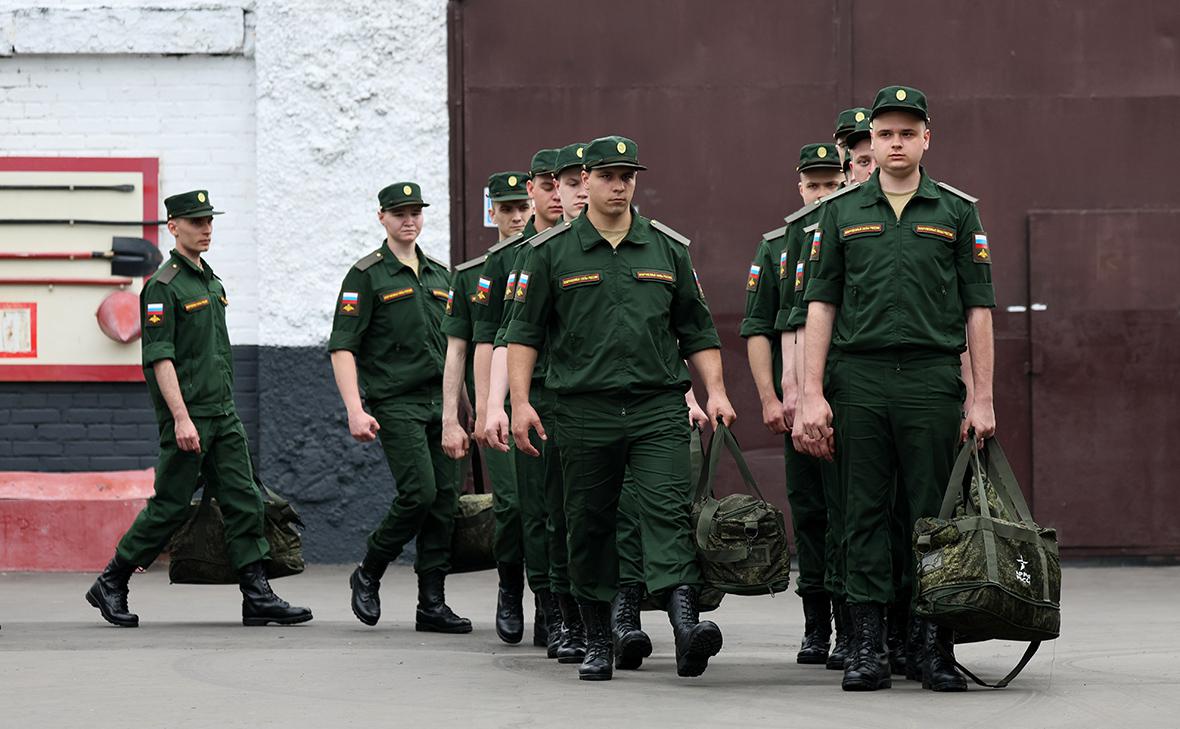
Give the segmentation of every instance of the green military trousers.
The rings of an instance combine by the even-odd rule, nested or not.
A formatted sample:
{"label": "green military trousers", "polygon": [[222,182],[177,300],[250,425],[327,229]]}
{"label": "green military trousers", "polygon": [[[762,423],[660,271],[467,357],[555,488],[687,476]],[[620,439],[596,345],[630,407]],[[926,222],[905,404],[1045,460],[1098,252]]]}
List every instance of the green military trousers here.
{"label": "green military trousers", "polygon": [[416,537],[417,555],[414,568],[419,574],[450,569],[450,548],[458,497],[459,462],[450,459],[441,448],[441,391],[436,387],[426,392],[369,402],[370,410],[380,425],[379,438],[397,488],[397,493],[385,517],[368,538],[368,550],[377,557],[389,561],[397,559],[408,542]]}
{"label": "green military trousers", "polygon": [[181,451],[176,443],[174,422],[170,419],[160,425],[160,446],[155,477],[155,492],[118,544],[117,553],[121,559],[143,568],[151,564],[166,546],[171,536],[188,519],[191,500],[203,476],[205,486],[217,500],[224,519],[229,559],[236,570],[269,556],[269,546],[264,535],[264,506],[261,494],[254,481],[244,426],[236,413],[221,416],[192,418],[200,439],[200,453]]}
{"label": "green military trousers", "polygon": [[838,476],[845,499],[845,589],[849,603],[889,603],[895,600],[893,526],[895,489],[901,489],[912,520],[937,515],[956,452],[965,389],[959,375],[958,358],[952,355],[854,356],[846,354],[829,362],[829,399],[833,409]]}
{"label": "green military trousers", "polygon": [[[529,588],[534,592],[550,589],[548,517],[549,508],[546,487],[546,453],[549,445],[533,432],[530,443],[542,454],[538,457],[530,456],[517,449],[513,449],[516,478],[512,503],[497,510],[497,554],[512,554],[516,559],[503,561],[520,562],[522,556]],[[539,413],[551,398],[542,382],[534,380],[530,392],[530,403]]]}
{"label": "green military trousers", "polygon": [[643,585],[645,581],[642,535],[640,527],[639,503],[635,490],[635,483],[628,469],[625,475],[618,508],[617,549],[619,560],[619,582],[620,586],[631,585]]}
{"label": "green military trousers", "polygon": [[838,535],[829,533],[828,482],[824,478],[824,469],[821,460],[795,451],[788,436],[785,449],[786,489],[791,516],[799,570],[796,582],[796,592],[801,596],[831,592],[826,585],[837,573],[836,564],[829,564],[835,557],[836,543],[829,544],[829,539],[838,540]]}
{"label": "green military trousers", "polygon": [[647,589],[657,600],[669,589],[679,585],[699,586],[701,579],[692,538],[689,426],[683,394],[673,389],[641,394],[599,393],[558,397],[554,425],[561,444],[569,554],[569,573],[573,595],[582,601],[608,602],[614,599],[619,584],[618,531],[619,502],[628,468],[634,483],[635,511],[639,524]]}

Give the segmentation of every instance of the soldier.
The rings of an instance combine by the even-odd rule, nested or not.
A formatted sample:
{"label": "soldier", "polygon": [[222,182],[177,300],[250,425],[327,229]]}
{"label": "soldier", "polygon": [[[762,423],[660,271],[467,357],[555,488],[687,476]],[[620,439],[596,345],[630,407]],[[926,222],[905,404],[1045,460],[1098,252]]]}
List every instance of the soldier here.
{"label": "soldier", "polygon": [[245,626],[309,622],[313,617],[310,609],[291,606],[276,596],[268,583],[264,563],[270,552],[264,533],[264,503],[254,480],[245,430],[234,404],[232,360],[225,317],[228,301],[225,288],[201,254],[210,248],[215,211],[206,191],[199,190],[166,197],[167,227],[177,242],[169,260],[152,276],[142,291],[143,370],[158,420],[160,444],[153,495],[118,544],[115,555],[85,596],[110,624],[137,628],[139,619],[128,608],[129,579],[136,568],[149,566],[188,517],[191,498],[201,479],[215,494],[224,519],[229,560],[238,572],[243,601],[242,612]]}
{"label": "soldier", "polygon": [[379,191],[378,219],[387,234],[380,247],[353,264],[343,280],[328,345],[336,383],[348,413],[348,429],[354,439],[365,444],[379,438],[398,491],[387,515],[368,538],[366,557],[350,577],[353,613],[365,624],[374,626],[380,618],[379,586],[388,563],[398,557],[409,540],[417,538],[418,603],[414,628],[419,631],[466,633],[473,629],[469,620],[457,616],[445,603],[445,578],[450,568],[450,542],[458,499],[456,463],[442,452],[442,384],[445,344],[440,325],[448,296],[449,274],[447,266],[425,255],[416,243],[423,224],[424,201],[417,183],[398,182]]}
{"label": "soldier", "polygon": [[[882,631],[883,607],[894,599],[888,518],[896,487],[904,490],[912,519],[937,514],[958,442],[971,428],[979,440],[995,434],[992,388],[993,366],[991,252],[972,197],[931,179],[919,165],[930,138],[926,97],[913,87],[889,86],[878,92],[871,114],[873,153],[879,167],[866,183],[825,200],[813,246],[815,270],[805,292],[808,309],[802,424],[804,445],[814,456],[835,458],[846,501],[846,589],[854,624],[854,651],[845,663],[844,690],[874,690],[892,685]],[[949,630],[927,625],[923,685],[937,691],[965,691],[965,681],[952,664],[954,637]],[[963,418],[964,384],[959,375],[960,355],[969,343],[975,391],[970,409]],[[828,390],[823,389],[825,371],[829,376]]]}
{"label": "soldier", "polygon": [[[516,273],[511,268],[519,245],[539,231],[550,228],[560,216],[561,209],[552,172],[557,149],[543,149],[534,154],[528,174],[516,183],[521,186],[511,193],[533,201],[534,214],[519,233],[501,241],[490,249],[481,284],[488,283],[489,299],[474,306],[474,325],[477,407],[483,407],[484,417],[477,417],[476,438],[482,444],[495,447],[486,434],[506,425],[508,417],[504,407],[506,386],[493,387],[494,382],[506,383],[506,352],[494,350],[495,339],[514,288]],[[523,593],[525,576],[534,595],[550,594],[543,464],[514,452],[515,488],[505,491],[496,508],[496,551],[500,577],[500,590],[497,613],[497,631],[503,641],[517,643],[523,634]],[[538,602],[534,622],[534,646],[548,647],[548,637],[544,622],[545,607]]]}
{"label": "soldier", "polygon": [[865,112],[858,112],[854,117],[856,124],[852,131],[845,138],[846,151],[845,156],[850,163],[848,184],[858,184],[866,181],[877,167],[872,155],[872,148],[870,136],[870,120]]}
{"label": "soldier", "polygon": [[[801,236],[791,234],[804,225],[803,215],[814,210],[816,201],[840,188],[842,176],[838,153],[834,144],[809,144],[801,148],[797,167],[800,177],[798,188],[805,208],[788,218],[788,225],[766,233],[758,247],[748,275],[746,313],[739,332],[746,338],[750,367],[762,405],[764,425],[774,434],[786,434],[793,425],[798,393],[795,383],[795,354],[793,346],[781,346],[776,324],[780,302],[780,288],[793,289],[794,267],[791,263],[797,258],[799,245],[788,246],[788,240],[799,241]],[[799,568],[796,590],[804,603],[805,633],[796,660],[802,664],[823,664],[828,660],[831,625],[831,598],[825,589],[827,512],[824,484],[820,480],[817,463],[798,453],[784,440],[787,493],[791,510]]]}
{"label": "soldier", "polygon": [[848,153],[847,137],[855,128],[859,120],[865,118],[869,113],[869,109],[862,107],[853,107],[839,113],[833,138],[839,154],[839,159],[842,164]]}
{"label": "soldier", "polygon": [[690,523],[689,428],[683,396],[691,384],[684,358],[689,358],[707,385],[709,420],[731,423],[736,417],[725,393],[718,337],[687,251],[687,239],[661,223],[640,216],[630,207],[640,166],[634,141],[618,136],[595,139],[585,148],[582,178],[590,197],[584,214],[533,240],[528,270],[519,273],[516,299],[521,305],[508,330],[513,435],[518,448],[530,455],[538,455],[529,438],[533,430],[544,440],[545,428],[528,399],[538,349],[548,341],[552,355],[544,384],[558,395],[551,424],[561,442],[572,587],[587,629],[587,650],[578,678],[608,681],[614,671],[609,609],[618,587],[616,512],[626,469],[631,468],[640,518],[648,590],[666,605],[675,636],[678,675],[699,676],[723,645],[720,629],[710,621],[699,622],[697,599],[700,581]]}

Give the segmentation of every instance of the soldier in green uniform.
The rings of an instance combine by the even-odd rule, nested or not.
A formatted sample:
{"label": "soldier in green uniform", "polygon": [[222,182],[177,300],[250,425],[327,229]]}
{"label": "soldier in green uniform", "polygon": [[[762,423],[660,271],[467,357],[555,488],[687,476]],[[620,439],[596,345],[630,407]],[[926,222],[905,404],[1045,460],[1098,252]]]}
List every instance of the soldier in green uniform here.
{"label": "soldier in green uniform", "polygon": [[[826,199],[813,243],[815,272],[807,284],[808,320],[802,412],[804,446],[816,457],[836,458],[845,497],[846,591],[853,618],[854,650],[845,663],[844,690],[874,690],[892,685],[882,631],[884,606],[894,600],[889,518],[895,487],[904,490],[911,520],[937,513],[958,442],[971,429],[983,440],[996,431],[991,389],[993,367],[991,253],[973,198],[929,177],[919,165],[930,140],[926,96],[912,87],[890,86],[879,91],[871,113],[874,156],[879,167],[866,183]],[[928,625],[922,684],[937,691],[965,690],[965,681],[947,658],[953,655],[953,633]],[[969,344],[975,391],[970,410],[963,416],[964,384],[960,377],[960,355]]]}
{"label": "soldier in green uniform", "polygon": [[446,304],[450,276],[447,266],[425,255],[417,245],[425,204],[418,184],[400,181],[379,191],[378,219],[387,233],[380,247],[356,262],[346,273],[336,306],[328,347],[336,382],[348,413],[349,432],[357,442],[370,442],[379,438],[398,491],[387,515],[369,536],[366,555],[350,578],[353,612],[364,624],[375,625],[380,617],[379,586],[388,563],[398,557],[409,540],[417,538],[418,603],[415,628],[420,631],[464,633],[472,631],[469,620],[456,616],[445,603],[444,580],[448,571],[453,522],[458,501],[457,464],[442,452],[442,384],[445,344],[440,325]]}
{"label": "soldier in green uniform", "polygon": [[[788,240],[799,240],[789,235],[802,225],[799,221],[802,214],[813,209],[819,199],[838,190],[842,181],[838,151],[833,144],[809,144],[801,148],[797,167],[800,177],[798,188],[804,204],[803,211],[788,217],[789,224],[765,234],[757,249],[746,280],[747,303],[740,331],[746,342],[751,372],[761,401],[764,425],[774,434],[786,434],[793,423],[797,400],[794,348],[780,346],[780,335],[775,325],[780,305],[780,289],[793,280],[793,267],[787,263],[798,255],[788,250]],[[831,625],[831,601],[824,584],[827,517],[825,494],[816,465],[798,453],[784,440],[787,490],[799,563],[799,575],[796,585],[804,606],[805,632],[796,660],[803,664],[822,664],[828,660]]]}
{"label": "soldier in green uniform", "polygon": [[866,181],[876,168],[876,164],[873,158],[870,134],[870,120],[865,112],[857,112],[854,118],[856,122],[854,129],[845,136],[845,156],[849,163],[849,177],[848,184],[858,184]]}
{"label": "soldier in green uniform", "polygon": [[160,444],[153,495],[118,544],[115,555],[85,596],[110,624],[137,628],[139,619],[128,608],[128,581],[137,567],[149,567],[189,515],[190,501],[201,479],[215,495],[224,518],[229,560],[239,573],[244,625],[291,624],[312,620],[311,610],[291,606],[276,596],[268,584],[264,563],[270,552],[264,533],[264,504],[254,480],[245,430],[234,405],[232,359],[225,317],[228,300],[224,286],[202,256],[211,244],[214,210],[206,191],[199,190],[167,197],[168,229],[177,242],[169,260],[151,277],[141,293],[143,369],[159,424]]}
{"label": "soldier in green uniform", "polygon": [[683,396],[691,385],[684,359],[689,358],[707,386],[709,420],[731,422],[736,417],[725,393],[717,334],[687,252],[687,239],[663,224],[642,217],[630,207],[639,165],[635,142],[618,136],[595,139],[584,149],[583,178],[590,198],[583,215],[533,239],[529,268],[518,275],[516,299],[521,305],[508,329],[513,434],[517,447],[530,455],[539,455],[530,438],[534,431],[544,440],[545,427],[528,399],[538,348],[549,346],[551,358],[544,384],[558,395],[551,424],[562,446],[571,582],[587,632],[587,650],[578,677],[589,680],[609,680],[613,670],[610,605],[618,589],[616,513],[626,469],[631,469],[640,517],[648,590],[666,604],[675,637],[678,675],[700,675],[723,644],[720,630],[710,621],[699,622],[697,597],[700,581],[690,524],[689,427]]}
{"label": "soldier in green uniform", "polygon": [[863,107],[854,107],[841,111],[837,116],[836,127],[833,138],[838,151],[841,164],[846,157],[849,149],[847,142],[848,135],[854,131],[858,122],[866,118],[870,110]]}
{"label": "soldier in green uniform", "polygon": [[[485,416],[476,421],[476,439],[482,444],[497,447],[488,434],[507,429],[508,416],[504,406],[506,395],[506,353],[494,349],[495,339],[514,289],[515,273],[511,268],[518,246],[541,229],[550,228],[561,214],[551,170],[556,159],[557,149],[542,149],[534,155],[528,173],[523,177],[511,175],[500,183],[517,181],[500,193],[533,202],[534,215],[518,233],[502,240],[490,249],[480,284],[488,283],[489,299],[474,306],[474,338],[477,343],[476,372],[477,408],[482,406]],[[496,550],[500,581],[496,625],[501,639],[511,643],[518,642],[523,634],[523,593],[525,577],[534,595],[550,593],[543,465],[514,452],[515,488],[505,492],[496,505]],[[539,605],[534,621],[534,646],[548,647],[548,637],[544,622],[544,606]]]}

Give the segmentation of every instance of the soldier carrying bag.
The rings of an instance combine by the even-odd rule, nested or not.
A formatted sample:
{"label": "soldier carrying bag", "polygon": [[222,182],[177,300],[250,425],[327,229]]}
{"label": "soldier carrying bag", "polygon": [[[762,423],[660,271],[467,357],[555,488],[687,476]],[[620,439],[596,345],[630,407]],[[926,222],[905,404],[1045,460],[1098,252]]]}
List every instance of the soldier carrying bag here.
{"label": "soldier carrying bag", "polygon": [[1017,666],[997,684],[987,684],[957,662],[954,664],[980,686],[1003,688],[1022,671],[1043,641],[1057,638],[1060,631],[1060,592],[1061,574],[1056,531],[1036,525],[998,441],[991,439],[985,443],[982,460],[972,435],[957,457],[938,518],[919,518],[914,529],[918,584],[917,615],[955,631],[956,644],[995,639],[1031,642]]}
{"label": "soldier carrying bag", "polygon": [[[191,502],[189,519],[171,538],[168,548],[170,554],[169,581],[176,584],[238,584],[239,578],[229,560],[225,537],[224,520],[217,502],[208,487],[202,489],[202,499]],[[303,522],[292,506],[281,496],[263,484],[255,469],[254,480],[264,499],[264,535],[270,546],[270,553],[264,562],[267,578],[272,579],[301,573],[305,568],[299,531],[295,527],[304,527]]]}
{"label": "soldier carrying bag", "polygon": [[[473,483],[474,493],[460,495],[452,533],[451,556],[451,574],[488,570],[497,567],[493,550],[495,527],[492,494],[485,493],[482,464],[479,448],[473,445],[471,449],[470,462],[473,472]],[[465,472],[459,482],[465,481]],[[464,471],[468,462],[464,460]]]}
{"label": "soldier carrying bag", "polygon": [[[705,583],[726,593],[738,595],[764,595],[785,591],[789,584],[790,561],[783,512],[764,499],[745,461],[735,438],[727,426],[719,422],[710,441],[693,510],[693,518],[698,555]],[[733,455],[744,483],[756,495],[734,494],[716,500],[713,495],[713,483],[723,447]]]}

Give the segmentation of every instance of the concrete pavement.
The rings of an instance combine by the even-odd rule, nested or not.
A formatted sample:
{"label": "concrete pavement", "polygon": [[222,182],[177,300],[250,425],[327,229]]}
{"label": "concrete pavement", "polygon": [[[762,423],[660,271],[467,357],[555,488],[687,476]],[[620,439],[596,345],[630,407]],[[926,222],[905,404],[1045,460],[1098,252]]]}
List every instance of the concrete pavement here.
{"label": "concrete pavement", "polygon": [[[312,567],[304,575],[275,581],[276,592],[292,602],[313,607],[315,621],[298,627],[244,628],[240,623],[240,599],[235,587],[169,586],[165,568],[134,577],[131,584],[131,607],[142,619],[138,630],[109,627],[82,597],[94,576],[77,574],[0,574],[0,727],[132,727],[335,727],[339,726],[486,727],[622,726],[629,727],[985,727],[1180,727],[1180,567],[1071,567],[1064,575],[1063,638],[1046,644],[1014,685],[1000,692],[976,688],[960,695],[936,695],[895,677],[894,689],[873,694],[846,694],[839,689],[840,673],[793,663],[802,622],[799,599],[790,593],[773,598],[730,598],[712,615],[725,633],[725,647],[701,679],[676,678],[670,630],[662,613],[643,614],[656,651],[639,672],[616,672],[614,682],[578,682],[574,666],[560,666],[529,645],[506,646],[493,633],[495,574],[457,575],[448,581],[448,603],[475,622],[475,633],[461,637],[413,631],[414,575],[406,568],[391,569],[383,583],[383,619],[374,629],[358,623],[348,608],[347,567]],[[1022,645],[994,643],[959,647],[960,659],[986,678],[997,679],[1017,661]]]}

